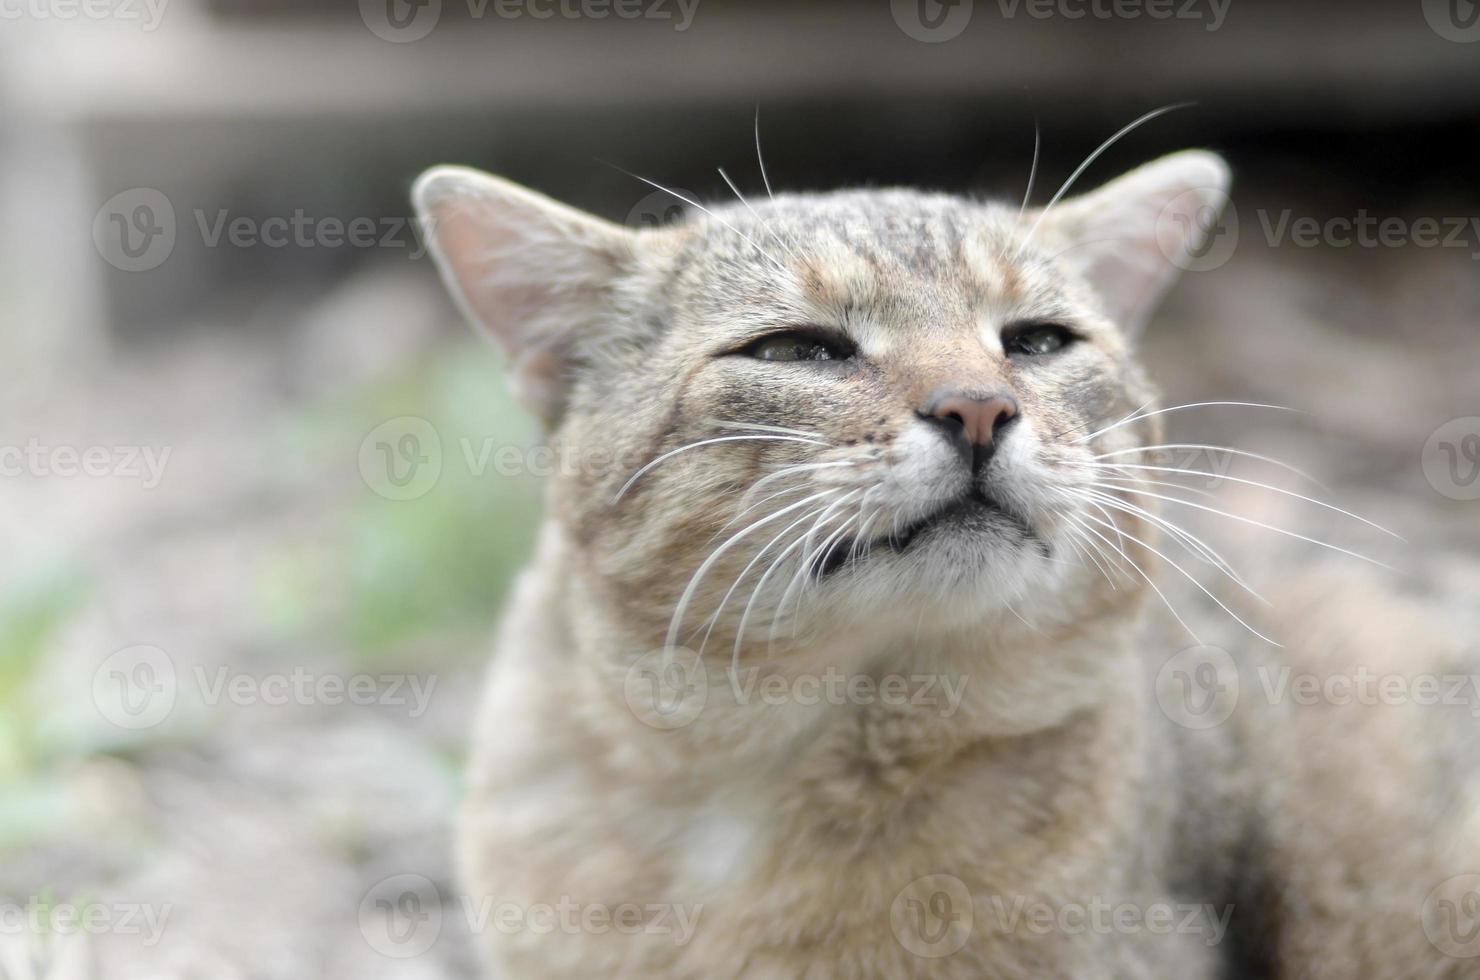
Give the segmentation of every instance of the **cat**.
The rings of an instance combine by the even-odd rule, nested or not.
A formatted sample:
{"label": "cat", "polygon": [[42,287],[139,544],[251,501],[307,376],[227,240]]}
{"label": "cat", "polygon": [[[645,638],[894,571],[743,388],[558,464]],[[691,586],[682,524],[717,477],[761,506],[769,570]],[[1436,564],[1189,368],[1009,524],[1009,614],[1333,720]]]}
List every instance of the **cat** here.
{"label": "cat", "polygon": [[[1145,322],[1190,256],[1201,255],[1230,181],[1222,158],[1196,149],[1174,154],[1042,210],[901,189],[785,194],[692,210],[680,223],[633,231],[483,172],[439,166],[420,177],[412,195],[443,277],[462,310],[506,353],[511,384],[565,462],[548,486],[546,520],[502,622],[473,748],[457,843],[468,898],[493,912],[477,930],[493,976],[515,978],[1480,977],[1477,833],[1469,713],[1331,704],[1310,707],[1261,693],[1250,671],[1272,666],[1321,677],[1356,663],[1400,674],[1445,667],[1450,644],[1425,616],[1364,574],[1300,575],[1281,584],[1272,609],[1228,599],[1219,620],[1285,641],[1197,646],[1163,605],[1179,581],[1166,549],[1200,549],[1158,518],[1155,473],[1123,464],[1163,442],[1164,413],[1136,354]],[[1372,612],[1362,624],[1346,615],[1354,601]],[[1241,679],[1245,697],[1218,702]]]}

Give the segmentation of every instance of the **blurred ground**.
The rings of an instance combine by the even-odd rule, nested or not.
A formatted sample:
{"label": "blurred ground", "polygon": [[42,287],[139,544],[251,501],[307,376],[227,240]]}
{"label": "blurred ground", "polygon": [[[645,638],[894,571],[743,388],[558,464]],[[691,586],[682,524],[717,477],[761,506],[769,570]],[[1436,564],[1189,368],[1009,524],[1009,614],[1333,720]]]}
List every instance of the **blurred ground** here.
{"label": "blurred ground", "polygon": [[[459,794],[459,767],[491,621],[534,530],[539,479],[477,471],[480,447],[533,444],[534,430],[503,396],[496,357],[454,320],[427,263],[371,263],[310,301],[229,312],[118,350],[103,368],[30,379],[37,397],[14,395],[0,425],[0,444],[169,449],[162,479],[146,488],[147,475],[0,478],[0,836],[0,897],[18,905],[97,906],[115,927],[63,941],[48,953],[57,977],[343,978],[471,976],[473,958],[450,872],[448,823]],[[1228,399],[1288,404],[1310,414],[1194,410],[1167,417],[1170,441],[1223,443],[1293,461],[1330,486],[1328,497],[1406,535],[1406,550],[1244,487],[1218,489],[1232,506],[1401,560],[1418,573],[1404,588],[1475,595],[1480,534],[1474,503],[1441,493],[1425,475],[1426,443],[1451,418],[1480,415],[1480,281],[1468,250],[1273,248],[1249,239],[1258,195],[1240,200],[1247,242],[1225,266],[1188,275],[1146,338],[1145,355],[1171,402]],[[388,933],[376,883],[401,874],[422,875],[434,888],[410,947]],[[291,682],[296,671],[312,680],[366,678],[369,703],[266,703],[265,677]],[[380,454],[405,462],[406,416],[426,420],[440,444],[440,476],[390,482]],[[0,929],[0,976],[28,978],[17,933]],[[160,935],[123,928],[129,910],[164,921]],[[1260,532],[1229,525],[1211,531],[1213,540],[1255,542]],[[153,694],[148,702],[118,702],[120,677]],[[247,694],[212,696],[222,677]],[[429,466],[424,437],[410,452]]]}

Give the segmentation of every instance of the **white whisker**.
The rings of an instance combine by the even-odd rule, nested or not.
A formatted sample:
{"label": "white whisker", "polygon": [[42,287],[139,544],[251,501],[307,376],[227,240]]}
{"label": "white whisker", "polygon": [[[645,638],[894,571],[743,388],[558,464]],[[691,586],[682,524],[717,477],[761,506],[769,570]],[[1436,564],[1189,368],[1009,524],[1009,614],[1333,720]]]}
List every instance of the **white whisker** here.
{"label": "white whisker", "polygon": [[759,106],[757,106],[754,119],[754,131],[758,165],[764,186],[769,199],[774,202],[774,198],[761,151],[761,144],[759,126]]}
{"label": "white whisker", "polygon": [[1262,403],[1235,401],[1209,401],[1177,405],[1143,413],[1139,410],[1131,415],[1101,429],[1075,440],[1076,443],[1083,443],[1127,424],[1144,419],[1187,409],[1207,407],[1250,407],[1300,413],[1300,410],[1284,406]]}
{"label": "white whisker", "polygon": [[[1146,542],[1126,532],[1121,532],[1128,538],[1159,557],[1206,595],[1231,617],[1253,635],[1279,648],[1280,644],[1254,629],[1192,575],[1163,553]],[[1087,519],[1103,524],[1098,518],[1085,514]]]}
{"label": "white whisker", "polygon": [[[1170,601],[1155,583],[1139,565],[1124,551],[1095,529],[1085,524],[1079,525],[1103,542],[1128,562],[1132,567],[1158,596],[1174,618],[1195,642],[1200,644],[1201,640],[1177,612]],[[1068,515],[1071,520],[1078,521],[1078,516]],[[1091,516],[1086,513],[1085,517]]]}
{"label": "white whisker", "polygon": [[1200,538],[1176,524],[1150,511],[1115,497],[1090,490],[1091,494],[1104,505],[1124,511],[1134,516],[1140,516],[1166,531],[1188,552],[1212,565],[1247,593],[1266,605],[1273,605],[1249,585],[1245,581],[1222,555]]}
{"label": "white whisker", "polygon": [[1168,113],[1193,104],[1188,102],[1162,106],[1145,114],[1123,127],[1099,145],[1072,173],[1047,204],[1017,250],[1016,258],[1020,258],[1023,251],[1052,209],[1072,187],[1079,177],[1107,150],[1122,138],[1149,121]]}
{"label": "white whisker", "polygon": [[787,243],[781,239],[769,225],[755,210],[741,192],[738,187],[725,171],[722,166],[716,170],[722,178],[743,205],[762,227],[776,244],[782,248],[793,260],[800,263],[800,259]]}
{"label": "white whisker", "polygon": [[[1360,522],[1400,541],[1404,540],[1400,535],[1356,514],[1338,507],[1293,491],[1256,481],[1230,476],[1223,476],[1205,471],[1170,467],[1163,467],[1146,464],[1109,464],[1119,469],[1157,471],[1204,477],[1216,480],[1225,480],[1266,490],[1306,502]],[[1090,466],[1099,466],[1107,464],[1091,463]]]}
{"label": "white whisker", "polygon": [[1097,454],[1093,459],[1100,461],[1133,453],[1183,449],[1225,453],[1261,461],[1285,470],[1325,489],[1330,489],[1308,473],[1290,464],[1269,456],[1229,447],[1200,444],[1163,444],[1118,450]]}
{"label": "white whisker", "polygon": [[646,473],[666,460],[688,450],[718,443],[749,440],[756,441],[779,441],[803,443],[825,446],[830,444],[813,439],[806,439],[794,436],[766,434],[768,435],[741,435],[718,437],[697,441],[667,452],[639,468],[626,482],[614,497],[612,503],[617,503],[634,484]]}
{"label": "white whisker", "polygon": [[836,492],[836,490],[824,490],[757,520],[732,536],[710,554],[691,578],[676,606],[664,646],[672,648],[687,607],[707,571],[731,548],[755,530],[816,500]]}
{"label": "white whisker", "polygon": [[772,264],[782,275],[788,275],[788,269],[752,239],[736,228],[729,222],[701,204],[672,189],[613,164],[614,169],[672,196],[704,213],[749,244]]}
{"label": "white whisker", "polygon": [[1282,528],[1267,524],[1241,515],[1200,504],[1196,502],[1149,491],[1135,491],[1144,495],[1198,509],[1322,547],[1400,574],[1401,570],[1380,561],[1350,550]]}

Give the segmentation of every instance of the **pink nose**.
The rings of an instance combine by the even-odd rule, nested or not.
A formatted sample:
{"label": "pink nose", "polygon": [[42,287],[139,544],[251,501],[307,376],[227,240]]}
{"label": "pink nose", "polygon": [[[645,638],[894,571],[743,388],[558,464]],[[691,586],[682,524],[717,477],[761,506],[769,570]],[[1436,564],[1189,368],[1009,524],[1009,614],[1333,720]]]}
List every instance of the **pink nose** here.
{"label": "pink nose", "polygon": [[976,397],[960,394],[948,394],[934,401],[924,414],[951,427],[959,427],[967,442],[974,447],[989,447],[1003,427],[1019,414],[1017,400],[1005,395]]}

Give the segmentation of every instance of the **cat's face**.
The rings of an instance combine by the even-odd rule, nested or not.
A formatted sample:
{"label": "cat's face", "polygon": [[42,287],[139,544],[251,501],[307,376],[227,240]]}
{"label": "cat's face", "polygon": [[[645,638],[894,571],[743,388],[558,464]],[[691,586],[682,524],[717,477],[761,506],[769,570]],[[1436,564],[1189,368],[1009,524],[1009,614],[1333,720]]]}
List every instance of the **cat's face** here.
{"label": "cat's face", "polygon": [[1227,182],[1221,162],[1205,154],[1184,154],[1136,172],[1099,192],[1039,213],[902,190],[777,197],[700,213],[677,227],[632,234],[468,171],[435,170],[418,186],[418,200],[453,289],[510,352],[521,391],[549,423],[566,461],[550,500],[597,591],[650,640],[697,645],[699,637],[740,652],[843,624],[932,622],[962,629],[1010,613],[1036,624],[1065,625],[1138,592],[1138,584],[1102,574],[1092,555],[1118,548],[1145,562],[1148,522],[1121,510],[1112,526],[1092,495],[1118,493],[1095,456],[1148,443],[1156,419],[1114,424],[1148,406],[1153,395],[1133,358],[1128,331],[1170,281],[1179,254]]}

